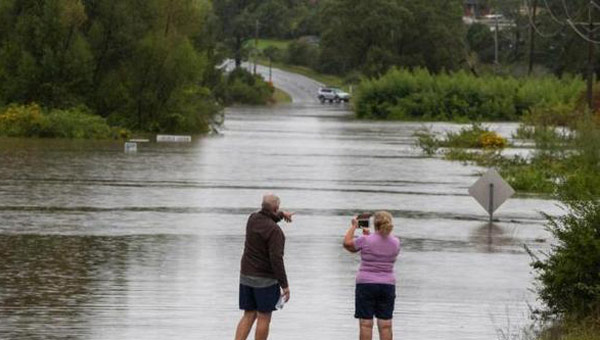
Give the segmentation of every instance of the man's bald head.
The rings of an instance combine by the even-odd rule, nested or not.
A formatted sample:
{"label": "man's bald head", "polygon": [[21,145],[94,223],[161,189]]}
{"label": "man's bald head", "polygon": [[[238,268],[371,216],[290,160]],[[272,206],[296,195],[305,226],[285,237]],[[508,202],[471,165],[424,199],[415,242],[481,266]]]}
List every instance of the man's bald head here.
{"label": "man's bald head", "polygon": [[263,196],[262,204],[262,208],[269,211],[275,212],[279,210],[280,201],[279,197],[273,194],[269,193]]}

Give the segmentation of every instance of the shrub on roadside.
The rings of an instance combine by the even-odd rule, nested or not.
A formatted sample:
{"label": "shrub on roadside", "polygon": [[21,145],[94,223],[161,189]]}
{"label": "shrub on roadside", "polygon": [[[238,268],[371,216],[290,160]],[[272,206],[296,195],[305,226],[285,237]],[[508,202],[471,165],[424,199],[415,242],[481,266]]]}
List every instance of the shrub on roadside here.
{"label": "shrub on roadside", "polygon": [[557,317],[564,320],[584,320],[590,318],[600,322],[600,201],[596,200],[577,201],[569,200],[562,200],[568,207],[567,215],[557,217],[547,217],[549,222],[548,227],[557,241],[548,255],[540,259],[533,254],[535,261],[531,264],[538,274],[537,279],[539,283],[538,292],[547,309],[543,311],[543,315],[549,317]]}
{"label": "shrub on roadside", "polygon": [[464,71],[435,74],[423,69],[408,70],[404,69],[393,69],[380,78],[363,80],[356,90],[354,102],[355,112],[359,118],[415,120],[515,120],[536,107],[548,107],[553,108],[561,104],[573,107],[584,88],[584,82],[579,78],[569,78],[559,79],[554,77],[521,79],[491,75],[477,77]]}
{"label": "shrub on roadside", "polygon": [[66,110],[53,110],[48,113],[45,118],[45,123],[43,128],[39,135],[41,137],[69,138],[78,139],[105,139],[113,137],[112,129],[107,124],[105,119],[99,116],[92,114],[82,107]]}
{"label": "shrub on roadside", "polygon": [[40,106],[36,104],[31,104],[27,105],[9,105],[0,115],[0,135],[11,137],[28,137],[39,136],[44,127],[46,120],[42,113]]}
{"label": "shrub on roadside", "polygon": [[274,88],[269,83],[265,82],[261,76],[255,76],[248,71],[240,68],[233,71],[228,75],[226,81],[225,80],[224,100],[226,104],[239,104],[262,105],[267,104],[274,92]]}
{"label": "shrub on roadside", "polygon": [[105,119],[89,112],[87,108],[83,107],[77,107],[66,110],[53,110],[47,113],[43,112],[39,105],[35,104],[27,105],[11,105],[4,112],[0,114],[0,135],[12,137],[44,137],[67,138],[81,139],[85,138],[92,139],[98,139],[119,138],[120,130],[127,131],[123,129],[112,128],[107,124]]}

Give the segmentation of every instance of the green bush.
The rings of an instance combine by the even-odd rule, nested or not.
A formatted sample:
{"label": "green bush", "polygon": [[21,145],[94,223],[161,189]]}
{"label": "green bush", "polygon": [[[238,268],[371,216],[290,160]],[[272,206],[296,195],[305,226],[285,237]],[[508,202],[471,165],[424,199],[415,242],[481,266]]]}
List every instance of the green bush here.
{"label": "green bush", "polygon": [[573,107],[585,87],[581,78],[569,78],[559,79],[554,77],[521,79],[491,75],[478,77],[463,71],[448,73],[433,74],[423,69],[408,70],[404,69],[393,69],[380,78],[363,80],[356,90],[354,102],[355,112],[359,118],[416,120],[489,120],[494,121],[515,120],[531,110],[540,107],[553,107],[562,104]]}
{"label": "green bush", "polygon": [[12,137],[28,137],[39,136],[46,123],[46,119],[42,113],[41,108],[36,104],[31,104],[27,105],[11,105],[0,114],[0,135]]}
{"label": "green bush", "polygon": [[226,77],[225,100],[226,104],[231,104],[236,103],[240,104],[263,105],[267,103],[273,95],[274,89],[270,84],[264,81],[262,77],[253,75],[246,70],[240,68],[233,71]]}
{"label": "green bush", "polygon": [[538,338],[540,340],[600,340],[600,323],[596,320],[589,319],[581,321],[565,320],[553,323],[550,327],[543,329]]}
{"label": "green bush", "polygon": [[446,138],[442,146],[462,148],[475,148],[498,149],[504,148],[508,144],[507,140],[496,133],[481,125],[475,123],[468,127],[462,128],[458,133],[448,132],[446,134]]}
{"label": "green bush", "polygon": [[419,129],[413,135],[418,138],[416,143],[426,154],[430,155],[434,154],[439,147],[460,148],[502,149],[508,145],[508,141],[503,137],[478,123],[474,123],[469,126],[462,128],[457,132],[446,132],[443,139],[437,139],[429,129]]}
{"label": "green bush", "polygon": [[540,284],[539,289],[539,296],[548,308],[544,312],[544,316],[555,316],[565,319],[581,320],[592,317],[597,319],[600,315],[600,202],[596,200],[580,201],[567,200],[568,213],[560,217],[548,217],[549,223],[549,229],[557,240],[549,255],[541,259],[537,257],[532,265],[538,274],[537,278]]}
{"label": "green bush", "polygon": [[84,108],[74,108],[69,110],[53,110],[45,116],[46,122],[44,127],[40,134],[41,137],[71,138],[75,139],[104,139],[112,137],[112,130],[107,124],[105,119],[99,116],[91,114]]}
{"label": "green bush", "polygon": [[585,200],[594,199],[600,197],[600,128],[590,119],[583,119],[577,126],[571,148],[567,154],[568,155],[564,163],[567,169],[562,179],[562,184],[560,188],[561,193],[566,199],[573,200]]}
{"label": "green bush", "polygon": [[87,108],[83,107],[78,107],[67,110],[53,110],[45,114],[37,104],[31,104],[29,105],[10,105],[0,116],[0,135],[12,137],[41,137],[102,139],[117,138],[128,132],[124,129],[112,128],[108,125],[105,119],[89,112]]}

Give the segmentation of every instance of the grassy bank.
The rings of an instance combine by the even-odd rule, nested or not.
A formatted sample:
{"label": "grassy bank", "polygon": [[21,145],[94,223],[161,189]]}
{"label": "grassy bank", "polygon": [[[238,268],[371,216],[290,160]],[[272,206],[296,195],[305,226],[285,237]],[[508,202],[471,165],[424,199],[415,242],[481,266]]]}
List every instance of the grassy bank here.
{"label": "grassy bank", "polygon": [[586,320],[588,321],[572,322],[561,321],[546,329],[540,334],[537,340],[600,340],[600,321],[594,321]]}
{"label": "grassy bank", "polygon": [[[257,47],[260,52],[261,50],[261,52],[270,47],[279,49],[283,50],[287,49],[291,41],[292,40],[270,39],[258,39],[258,42]],[[249,48],[254,48],[255,46],[255,41],[256,40],[252,39],[246,42],[246,47]]]}
{"label": "grassy bank", "polygon": [[286,92],[280,89],[276,88],[275,87],[273,95],[271,99],[274,104],[282,104],[291,103],[292,101],[292,97]]}

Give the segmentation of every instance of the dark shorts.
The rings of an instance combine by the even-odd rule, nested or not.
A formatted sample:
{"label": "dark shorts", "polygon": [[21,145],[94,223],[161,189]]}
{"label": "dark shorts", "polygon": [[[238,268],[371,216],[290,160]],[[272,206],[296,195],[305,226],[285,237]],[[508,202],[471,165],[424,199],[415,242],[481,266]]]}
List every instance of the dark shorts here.
{"label": "dark shorts", "polygon": [[252,311],[257,311],[267,313],[274,311],[277,303],[280,297],[280,288],[279,284],[274,284],[274,285],[262,288],[256,288],[240,284],[239,297],[239,307],[241,310]]}
{"label": "dark shorts", "polygon": [[356,284],[355,297],[355,318],[364,319],[372,319],[374,315],[378,319],[387,320],[392,319],[393,315],[395,299],[395,285],[385,284]]}

